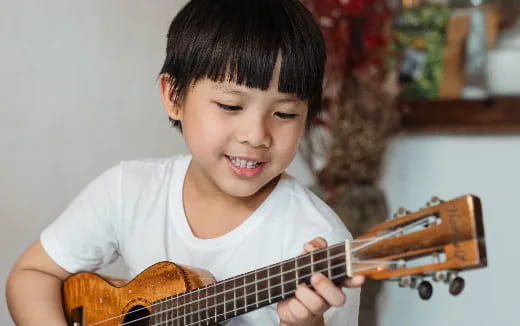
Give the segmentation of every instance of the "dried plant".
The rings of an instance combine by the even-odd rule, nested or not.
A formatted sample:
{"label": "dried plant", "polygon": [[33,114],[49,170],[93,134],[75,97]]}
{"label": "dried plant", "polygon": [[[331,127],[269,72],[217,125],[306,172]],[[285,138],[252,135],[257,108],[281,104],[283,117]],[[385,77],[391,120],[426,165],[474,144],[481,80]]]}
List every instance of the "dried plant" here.
{"label": "dried plant", "polygon": [[302,147],[305,159],[317,177],[317,182],[326,193],[326,199],[331,200],[337,188],[343,185],[364,184],[373,184],[380,176],[383,157],[389,137],[396,131],[399,119],[397,111],[394,107],[398,89],[398,84],[394,74],[388,72],[386,62],[389,53],[390,11],[381,0],[358,0],[355,15],[340,0],[330,0],[323,2],[307,0],[307,4],[315,14],[322,27],[327,45],[327,62],[323,96],[324,111],[314,128],[307,134],[307,138]]}

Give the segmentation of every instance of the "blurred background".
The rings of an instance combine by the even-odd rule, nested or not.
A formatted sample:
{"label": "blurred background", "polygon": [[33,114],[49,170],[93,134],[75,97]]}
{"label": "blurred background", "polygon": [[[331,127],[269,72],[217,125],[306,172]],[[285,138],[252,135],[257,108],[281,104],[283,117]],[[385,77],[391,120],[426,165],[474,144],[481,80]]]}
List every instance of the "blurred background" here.
{"label": "blurred background", "polygon": [[[317,192],[337,211],[354,235],[360,235],[370,227],[387,219],[402,205],[411,211],[421,208],[434,194],[446,200],[471,192],[482,199],[489,267],[463,273],[467,286],[459,296],[451,296],[446,285],[436,282],[431,300],[420,300],[416,290],[398,287],[395,282],[373,282],[364,287],[360,326],[407,326],[515,324],[519,322],[515,280],[510,276],[520,265],[514,242],[520,207],[517,188],[520,183],[520,97],[520,44],[519,1],[463,1],[301,0],[316,16],[324,32],[329,54],[324,95],[324,112],[290,168],[290,173]],[[88,182],[105,170],[125,159],[167,156],[187,151],[181,135],[170,127],[160,101],[156,78],[164,58],[167,27],[186,0],[126,1],[121,0],[77,2],[64,1],[0,0],[0,258],[0,290],[4,292],[7,275],[18,257],[39,235],[40,231],[55,218]],[[0,325],[12,325],[3,294],[0,298]],[[102,271],[120,276],[126,276],[124,264],[118,262]]]}

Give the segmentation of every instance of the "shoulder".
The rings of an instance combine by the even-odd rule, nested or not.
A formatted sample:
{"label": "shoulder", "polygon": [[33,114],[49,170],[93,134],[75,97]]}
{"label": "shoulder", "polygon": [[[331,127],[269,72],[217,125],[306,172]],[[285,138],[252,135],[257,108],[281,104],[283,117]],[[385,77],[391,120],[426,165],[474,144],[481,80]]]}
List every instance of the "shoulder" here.
{"label": "shoulder", "polygon": [[181,177],[185,172],[191,159],[191,156],[187,154],[182,154],[169,157],[159,158],[147,158],[123,161],[120,162],[114,169],[118,170],[119,172],[123,188],[133,184],[162,183],[176,177]]}
{"label": "shoulder", "polygon": [[145,158],[130,160],[125,160],[120,162],[118,166],[121,171],[121,173],[131,175],[133,174],[138,175],[148,175],[151,173],[159,173],[173,170],[180,169],[184,166],[188,165],[191,159],[191,155],[187,154],[181,154],[168,157],[156,158]]}

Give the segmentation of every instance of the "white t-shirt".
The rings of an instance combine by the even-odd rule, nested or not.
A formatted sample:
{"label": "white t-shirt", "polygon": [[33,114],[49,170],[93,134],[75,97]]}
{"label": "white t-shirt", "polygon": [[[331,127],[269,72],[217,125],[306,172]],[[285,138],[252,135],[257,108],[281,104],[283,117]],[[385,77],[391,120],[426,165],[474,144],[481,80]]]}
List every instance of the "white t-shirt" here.
{"label": "white t-shirt", "polygon": [[[301,254],[305,243],[318,236],[324,237],[331,245],[351,237],[335,213],[315,195],[289,176],[284,175],[272,192],[250,217],[233,230],[217,238],[201,239],[193,235],[183,209],[182,191],[185,175],[191,159],[190,154],[163,159],[126,161],[107,171],[89,184],[58,218],[42,232],[40,239],[45,250],[56,263],[69,272],[93,271],[113,261],[120,255],[128,266],[133,277],[158,261],[169,261],[210,271],[217,281],[288,259]],[[338,308],[331,308],[325,315],[326,325],[357,326],[360,289],[345,289],[348,305]],[[279,320],[275,304],[237,317],[228,322],[227,326],[248,325],[279,325]]]}

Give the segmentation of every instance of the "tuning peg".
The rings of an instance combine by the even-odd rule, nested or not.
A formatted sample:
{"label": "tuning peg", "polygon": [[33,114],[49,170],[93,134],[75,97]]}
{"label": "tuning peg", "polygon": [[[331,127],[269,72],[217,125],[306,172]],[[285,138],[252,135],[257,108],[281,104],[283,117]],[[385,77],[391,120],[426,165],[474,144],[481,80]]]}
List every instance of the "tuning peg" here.
{"label": "tuning peg", "polygon": [[429,202],[426,203],[427,208],[428,207],[432,205],[438,204],[443,202],[445,201],[441,199],[437,196],[432,196],[432,197]]}
{"label": "tuning peg", "polygon": [[463,290],[465,285],[465,280],[461,277],[458,276],[452,280],[449,286],[449,293],[454,296],[456,296],[460,294]]}
{"label": "tuning peg", "polygon": [[438,271],[434,273],[432,279],[436,282],[444,281],[446,282],[450,278],[449,274],[443,271]]}
{"label": "tuning peg", "polygon": [[430,282],[426,281],[422,281],[419,285],[418,288],[418,292],[421,299],[426,300],[430,299],[433,293],[433,288]]}
{"label": "tuning peg", "polygon": [[417,278],[412,276],[403,276],[405,277],[401,277],[398,279],[398,283],[399,287],[405,287],[416,288],[417,284]]}
{"label": "tuning peg", "polygon": [[395,218],[409,214],[410,214],[410,211],[407,210],[403,207],[399,207],[396,213],[393,214],[394,219]]}

